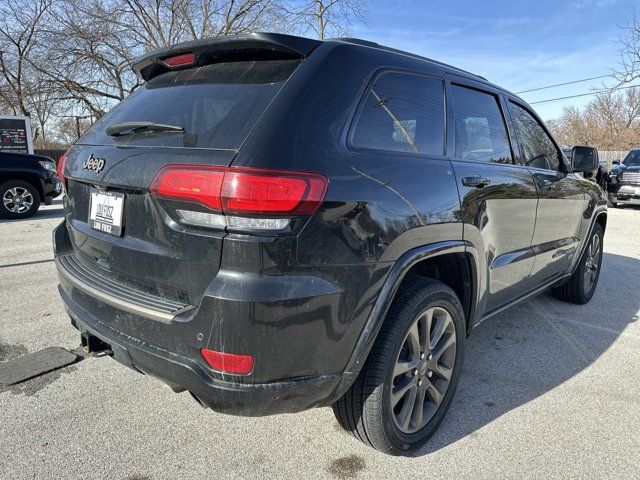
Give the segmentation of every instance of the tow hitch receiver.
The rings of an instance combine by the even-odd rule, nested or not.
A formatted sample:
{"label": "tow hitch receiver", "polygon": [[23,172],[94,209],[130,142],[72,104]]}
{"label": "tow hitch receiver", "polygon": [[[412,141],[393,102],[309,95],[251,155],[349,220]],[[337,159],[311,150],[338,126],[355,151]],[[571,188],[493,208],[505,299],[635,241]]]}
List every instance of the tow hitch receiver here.
{"label": "tow hitch receiver", "polygon": [[86,332],[81,332],[81,343],[83,351],[87,354],[92,353],[112,354],[111,346],[100,339]]}

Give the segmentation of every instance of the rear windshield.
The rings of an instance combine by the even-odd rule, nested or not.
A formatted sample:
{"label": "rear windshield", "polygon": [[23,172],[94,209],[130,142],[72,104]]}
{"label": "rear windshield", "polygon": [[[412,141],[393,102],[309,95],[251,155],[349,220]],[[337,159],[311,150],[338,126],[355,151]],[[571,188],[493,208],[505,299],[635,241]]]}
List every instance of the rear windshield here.
{"label": "rear windshield", "polygon": [[[127,145],[228,149],[238,149],[262,113],[301,60],[279,60],[217,63],[198,68],[166,73],[154,78],[140,87],[95,124],[79,143],[93,145]],[[127,133],[112,137],[104,130],[109,126],[125,122],[149,122],[182,127],[185,132],[141,130],[135,133]]]}

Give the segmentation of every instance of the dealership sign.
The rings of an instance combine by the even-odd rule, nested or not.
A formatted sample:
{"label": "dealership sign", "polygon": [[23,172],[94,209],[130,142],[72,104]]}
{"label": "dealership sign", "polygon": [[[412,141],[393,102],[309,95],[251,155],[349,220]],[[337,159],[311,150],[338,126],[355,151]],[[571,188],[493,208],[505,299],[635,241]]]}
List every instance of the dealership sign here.
{"label": "dealership sign", "polygon": [[0,152],[23,153],[33,154],[33,150],[31,129],[29,117],[23,116],[0,116]]}

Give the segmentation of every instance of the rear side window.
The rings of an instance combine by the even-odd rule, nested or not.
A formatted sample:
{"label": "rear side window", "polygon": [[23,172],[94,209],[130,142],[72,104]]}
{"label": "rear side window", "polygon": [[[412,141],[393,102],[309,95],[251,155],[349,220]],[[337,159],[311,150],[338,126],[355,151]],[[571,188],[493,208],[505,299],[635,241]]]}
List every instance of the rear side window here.
{"label": "rear side window", "polygon": [[387,72],[379,76],[367,94],[355,125],[352,140],[353,146],[368,149],[442,156],[444,152],[444,132],[445,128],[444,109],[444,90],[442,81],[417,75],[394,72]]}
{"label": "rear side window", "polygon": [[541,125],[527,110],[510,101],[510,109],[512,116],[516,135],[523,151],[524,159],[524,165],[533,167],[558,171],[560,159],[558,150],[549,136]]}
{"label": "rear side window", "polygon": [[512,155],[507,131],[502,113],[496,96],[476,90],[456,85],[452,85],[452,93],[454,105],[456,140],[456,157],[466,160],[487,161],[502,163],[512,163]]}
{"label": "rear side window", "polygon": [[[267,106],[300,62],[299,60],[215,63],[199,68],[164,73],[144,84],[101,119],[82,139],[82,143],[104,145],[129,145],[231,149],[239,148]],[[126,122],[151,122],[182,127],[184,132],[141,131],[137,133],[111,137],[104,131],[108,126]]]}

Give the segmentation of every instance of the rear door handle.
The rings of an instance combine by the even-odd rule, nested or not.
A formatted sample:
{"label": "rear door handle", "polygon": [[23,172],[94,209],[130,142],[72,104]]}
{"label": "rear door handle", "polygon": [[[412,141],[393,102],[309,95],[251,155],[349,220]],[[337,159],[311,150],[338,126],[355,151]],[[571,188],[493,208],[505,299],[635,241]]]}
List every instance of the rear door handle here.
{"label": "rear door handle", "polygon": [[491,183],[491,180],[478,174],[462,178],[462,184],[468,187],[477,188],[483,188]]}

